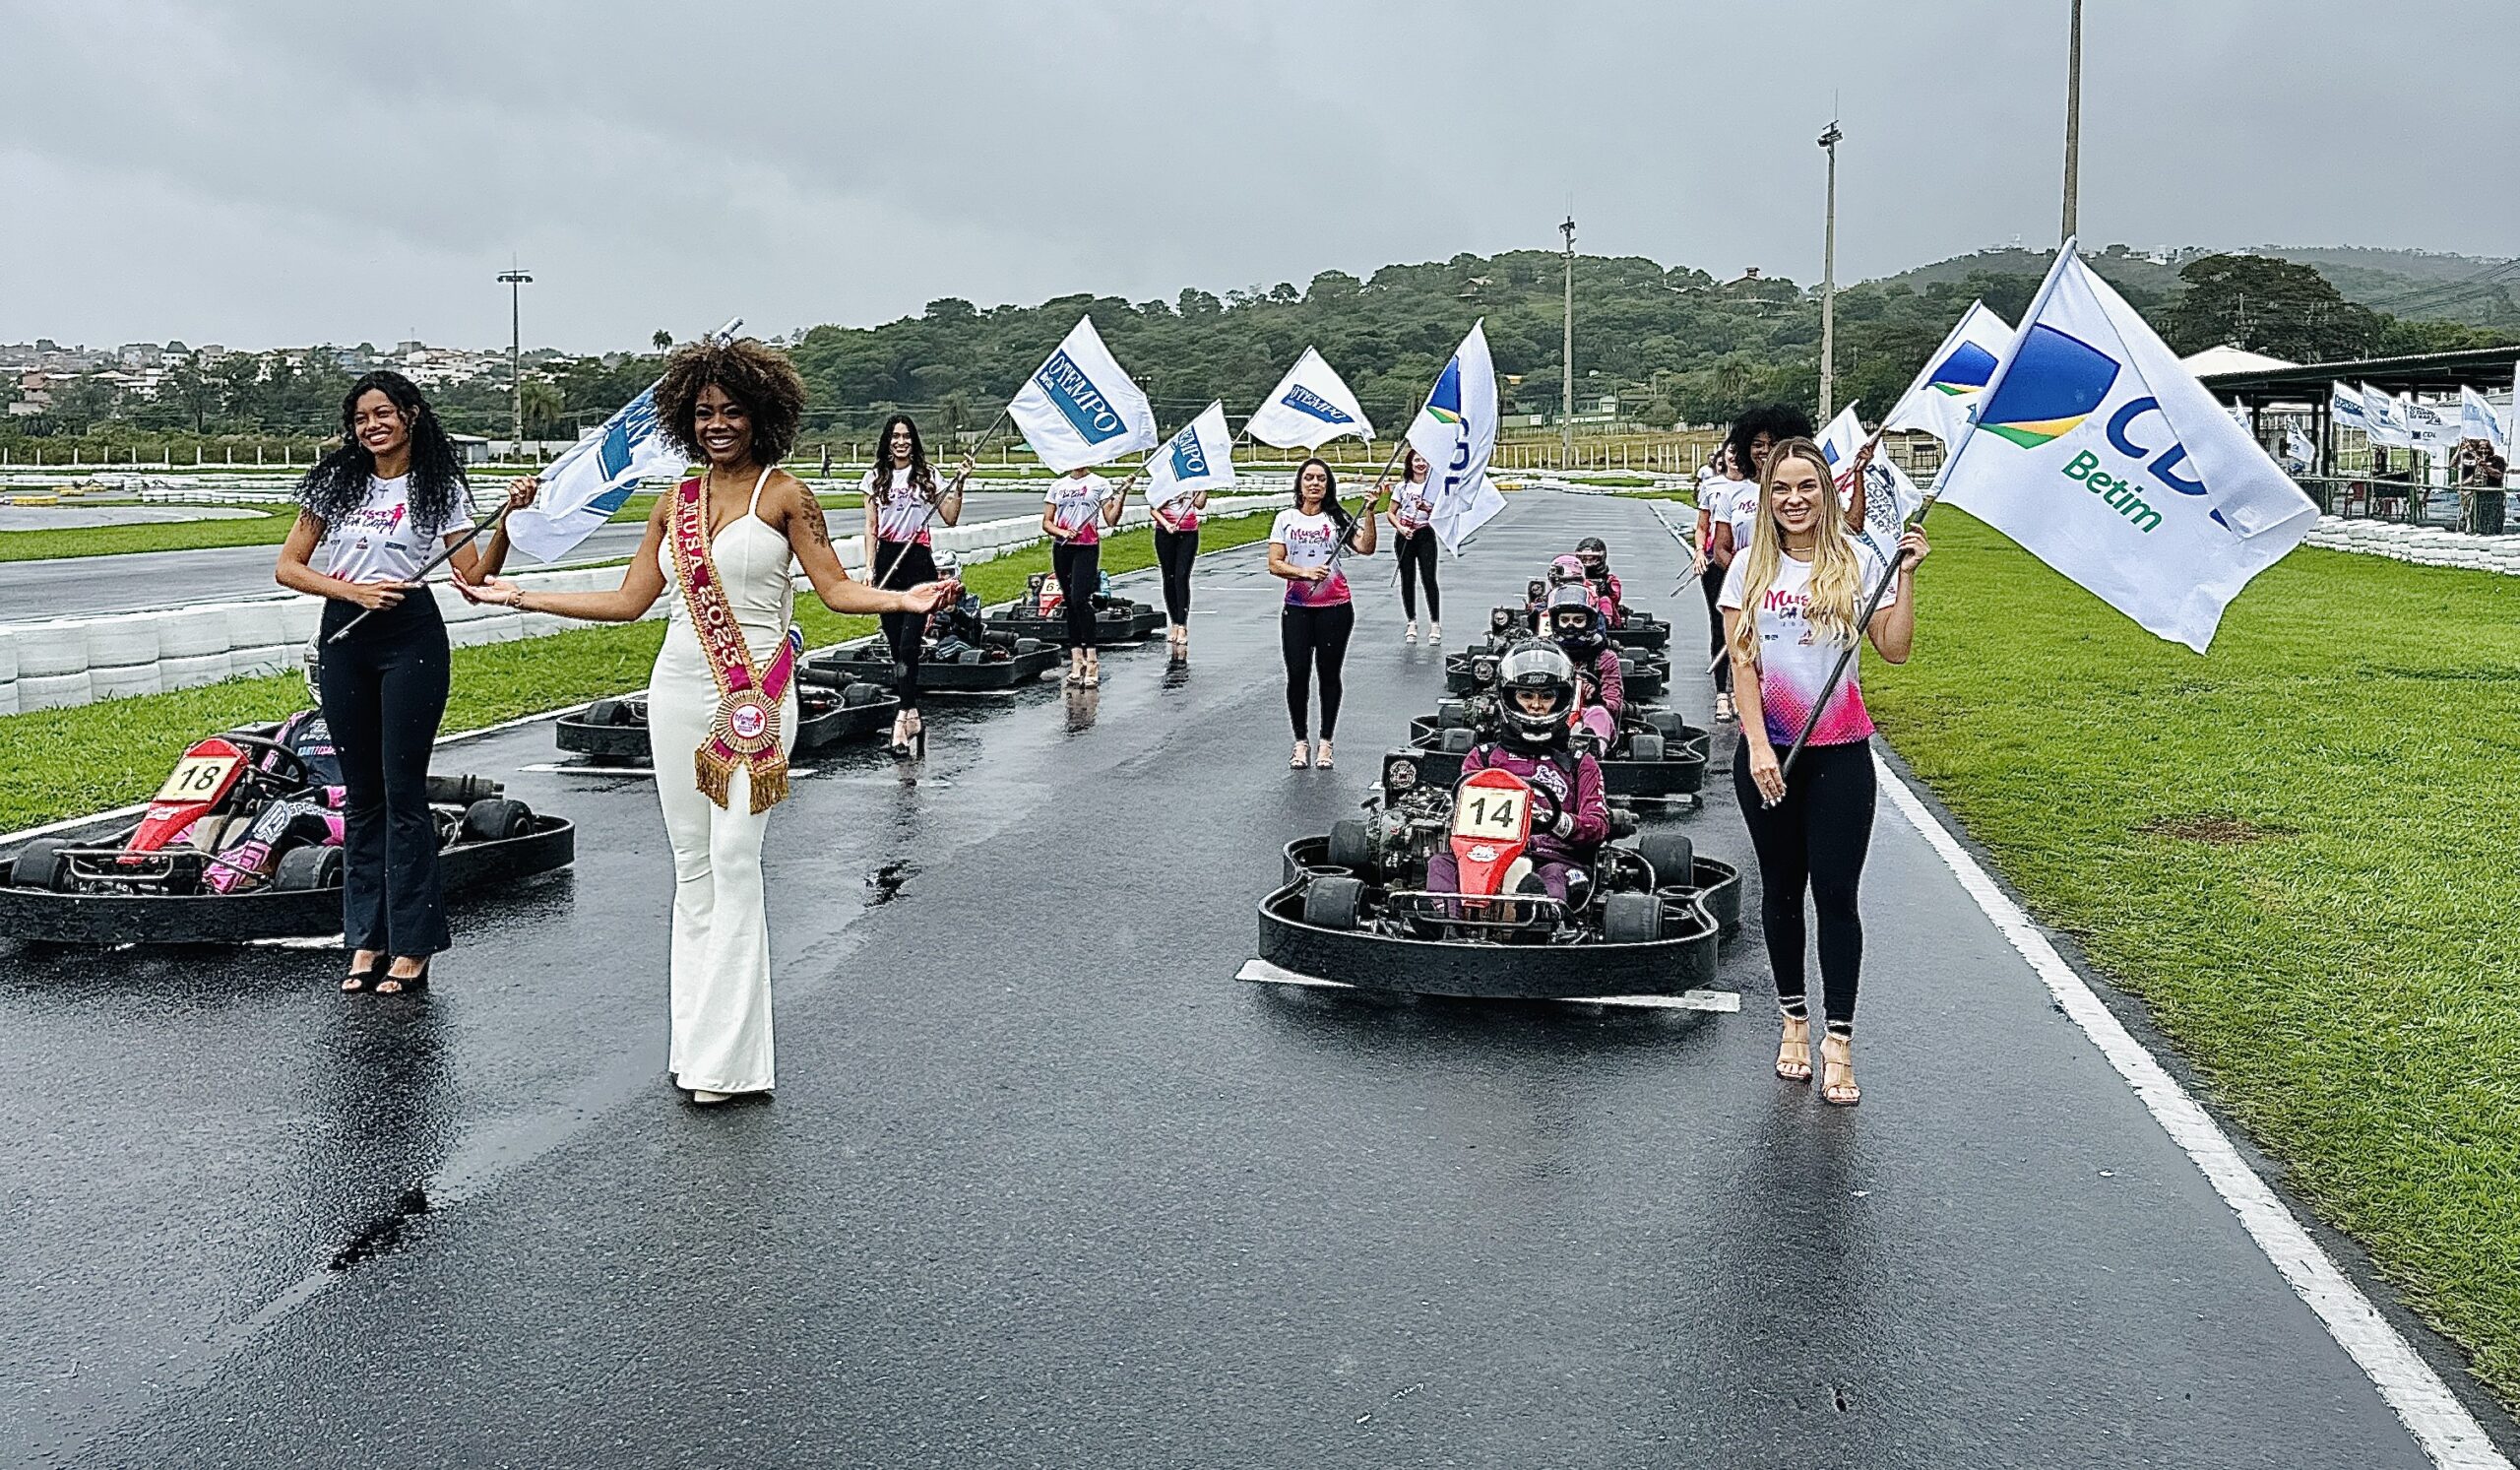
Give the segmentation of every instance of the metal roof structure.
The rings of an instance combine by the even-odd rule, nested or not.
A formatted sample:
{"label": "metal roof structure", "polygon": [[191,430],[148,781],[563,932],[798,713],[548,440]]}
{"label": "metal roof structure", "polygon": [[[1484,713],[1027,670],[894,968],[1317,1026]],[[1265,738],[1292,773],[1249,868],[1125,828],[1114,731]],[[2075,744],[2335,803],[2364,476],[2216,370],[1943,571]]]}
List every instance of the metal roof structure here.
{"label": "metal roof structure", "polygon": [[2520,345],[2493,348],[2306,364],[2299,366],[2206,375],[2200,379],[2218,399],[2242,401],[2254,409],[2283,405],[2325,405],[2331,383],[2338,381],[2370,386],[2389,393],[2454,395],[2462,385],[2483,391],[2511,388],[2520,359]]}

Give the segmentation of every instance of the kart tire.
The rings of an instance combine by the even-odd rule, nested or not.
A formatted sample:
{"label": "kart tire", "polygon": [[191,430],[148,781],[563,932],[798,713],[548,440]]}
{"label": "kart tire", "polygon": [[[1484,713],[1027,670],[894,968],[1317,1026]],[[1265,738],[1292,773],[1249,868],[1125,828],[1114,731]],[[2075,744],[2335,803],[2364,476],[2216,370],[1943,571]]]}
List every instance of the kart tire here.
{"label": "kart tire", "polygon": [[424,783],[424,798],[431,804],[469,805],[473,802],[498,797],[501,790],[500,783],[493,779],[475,774],[450,775],[431,774]]}
{"label": "kart tire", "polygon": [[1652,709],[1644,712],[1643,718],[1647,728],[1662,735],[1667,741],[1677,738],[1686,727],[1677,712],[1667,709]]}
{"label": "kart tire", "polygon": [[588,724],[599,727],[631,727],[643,723],[642,714],[630,699],[607,698],[596,701],[588,710],[586,718]]}
{"label": "kart tire", "polygon": [[1303,902],[1303,922],[1311,927],[1345,931],[1356,929],[1360,921],[1364,884],[1361,879],[1348,876],[1322,876],[1314,878],[1306,885]]}
{"label": "kart tire", "polygon": [[888,692],[876,684],[859,681],[851,681],[841,688],[841,700],[844,706],[860,707],[880,702]]}
{"label": "kart tire", "polygon": [[1638,944],[1658,942],[1662,937],[1662,901],[1653,893],[1618,892],[1606,895],[1603,907],[1604,941],[1614,944]]}
{"label": "kart tire", "polygon": [[59,891],[68,878],[68,865],[60,853],[72,843],[57,839],[39,839],[29,843],[19,850],[11,874],[12,886]]}
{"label": "kart tire", "polygon": [[1347,869],[1359,875],[1370,876],[1375,866],[1375,858],[1365,823],[1360,820],[1349,819],[1335,822],[1330,830],[1327,843],[1327,861],[1330,865]]}
{"label": "kart tire", "polygon": [[1475,742],[1475,733],[1466,727],[1452,727],[1440,732],[1441,747],[1445,753],[1466,754],[1472,749]]}
{"label": "kart tire", "polygon": [[1630,678],[1634,676],[1636,670],[1634,658],[1623,656],[1617,659],[1617,667],[1622,679]]}
{"label": "kart tire", "polygon": [[982,650],[976,648],[967,648],[958,652],[956,662],[967,665],[975,665],[982,662],[983,655]]}
{"label": "kart tire", "polygon": [[342,886],[345,856],[342,848],[319,845],[304,845],[290,849],[283,854],[273,872],[272,885],[278,891],[295,892],[318,891]]}
{"label": "kart tire", "polygon": [[1439,700],[1436,710],[1436,724],[1438,729],[1445,730],[1467,727],[1471,721],[1466,701],[1450,698]]}
{"label": "kart tire", "polygon": [[1691,887],[1694,881],[1695,863],[1693,841],[1684,833],[1659,830],[1640,836],[1637,846],[1638,854],[1654,871],[1654,884],[1657,888]]}
{"label": "kart tire", "polygon": [[1629,741],[1629,760],[1644,762],[1659,762],[1665,758],[1665,743],[1663,735],[1658,733],[1647,732],[1634,735]]}
{"label": "kart tire", "polygon": [[1042,640],[1037,637],[1017,637],[1012,649],[1018,655],[1037,653],[1046,646]]}
{"label": "kart tire", "polygon": [[535,818],[530,808],[523,802],[511,799],[497,799],[474,802],[466,809],[460,830],[461,838],[475,841],[503,841],[527,835],[533,831]]}

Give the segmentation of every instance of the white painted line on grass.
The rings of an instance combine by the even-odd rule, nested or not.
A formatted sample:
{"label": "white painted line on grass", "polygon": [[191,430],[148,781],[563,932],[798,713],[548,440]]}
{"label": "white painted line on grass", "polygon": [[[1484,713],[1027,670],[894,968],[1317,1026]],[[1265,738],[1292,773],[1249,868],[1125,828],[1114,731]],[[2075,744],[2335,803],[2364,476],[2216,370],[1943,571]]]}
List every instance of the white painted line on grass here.
{"label": "white painted line on grass", "polygon": [[2443,1381],[2314,1241],[2195,1099],[2133,1037],[1995,880],[1891,767],[1875,755],[1882,787],[1981,909],[2041,978],[2061,1009],[2079,1026],[2176,1144],[2191,1158],[2280,1274],[2364,1373],[2435,1464],[2447,1470],[2512,1470],[2479,1424]]}

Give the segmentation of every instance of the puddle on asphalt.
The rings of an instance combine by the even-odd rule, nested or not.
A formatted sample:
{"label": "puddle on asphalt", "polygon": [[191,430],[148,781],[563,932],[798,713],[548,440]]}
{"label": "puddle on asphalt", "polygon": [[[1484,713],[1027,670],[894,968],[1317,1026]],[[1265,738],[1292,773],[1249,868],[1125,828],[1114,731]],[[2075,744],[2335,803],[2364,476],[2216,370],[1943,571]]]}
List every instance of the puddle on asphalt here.
{"label": "puddle on asphalt", "polygon": [[429,1212],[430,1205],[424,1190],[416,1185],[404,1193],[396,1202],[393,1212],[366,1225],[330,1259],[331,1271],[345,1272],[361,1263],[393,1249],[400,1245],[405,1222]]}
{"label": "puddle on asphalt", "polygon": [[869,873],[864,880],[864,886],[869,890],[868,907],[880,906],[894,900],[907,882],[917,870],[914,865],[900,861],[883,865]]}

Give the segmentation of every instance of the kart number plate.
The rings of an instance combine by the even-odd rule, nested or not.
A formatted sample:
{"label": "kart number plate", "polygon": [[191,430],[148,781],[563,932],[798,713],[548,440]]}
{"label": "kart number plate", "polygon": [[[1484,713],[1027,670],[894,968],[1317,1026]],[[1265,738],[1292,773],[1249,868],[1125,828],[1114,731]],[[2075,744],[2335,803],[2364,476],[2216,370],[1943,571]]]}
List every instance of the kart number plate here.
{"label": "kart number plate", "polygon": [[1503,788],[1472,787],[1463,794],[1456,806],[1453,830],[1456,836],[1472,839],[1517,839],[1524,835],[1524,825],[1528,797],[1524,791]]}
{"label": "kart number plate", "polygon": [[242,761],[237,756],[188,756],[177,764],[153,799],[163,802],[198,801],[214,798]]}

